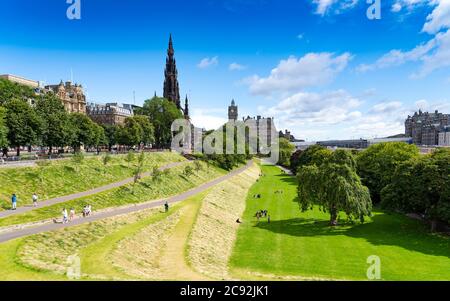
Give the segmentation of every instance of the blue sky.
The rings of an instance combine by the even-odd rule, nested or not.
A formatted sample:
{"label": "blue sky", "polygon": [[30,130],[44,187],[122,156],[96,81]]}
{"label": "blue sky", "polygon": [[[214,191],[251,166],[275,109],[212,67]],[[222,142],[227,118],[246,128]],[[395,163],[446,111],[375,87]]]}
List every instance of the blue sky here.
{"label": "blue sky", "polygon": [[138,105],[155,93],[162,95],[164,63],[169,33],[173,33],[181,93],[190,95],[192,117],[196,125],[211,128],[226,120],[227,106],[233,97],[239,106],[240,115],[260,115],[274,118],[279,129],[289,128],[298,138],[310,140],[379,137],[403,132],[403,119],[416,109],[450,111],[450,0],[381,0],[381,20],[369,20],[365,14],[369,4],[362,0],[231,0],[147,1],[81,0],[81,20],[68,20],[66,0],[0,0],[0,73],[10,73],[45,82],[49,84],[71,79],[71,69],[75,80],[86,88],[89,100],[95,102],[133,102],[133,90]]}

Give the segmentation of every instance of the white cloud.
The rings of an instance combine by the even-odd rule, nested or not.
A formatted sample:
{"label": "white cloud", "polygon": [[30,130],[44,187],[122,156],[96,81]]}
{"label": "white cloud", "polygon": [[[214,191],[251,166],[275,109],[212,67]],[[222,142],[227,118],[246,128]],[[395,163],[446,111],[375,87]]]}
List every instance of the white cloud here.
{"label": "white cloud", "polygon": [[196,127],[203,128],[208,130],[213,129],[217,129],[228,121],[226,117],[227,112],[223,109],[203,109],[193,108],[191,115],[191,119],[193,123]]}
{"label": "white cloud", "polygon": [[203,69],[213,66],[215,66],[219,64],[219,61],[217,56],[210,58],[209,57],[207,58],[202,59],[200,62],[197,66],[198,68]]}
{"label": "white cloud", "polygon": [[[311,1],[317,6],[315,13],[323,16],[327,14],[327,13],[331,11],[336,14],[338,14],[345,10],[346,10],[350,9],[354,7],[358,4],[359,0],[339,0],[341,1],[335,0],[315,0]],[[331,8],[335,8],[332,11]]]}
{"label": "white cloud", "polygon": [[273,107],[269,108],[265,113],[279,119],[282,123],[293,124],[300,124],[331,125],[347,121],[352,118],[359,117],[361,113],[356,110],[362,103],[360,100],[352,96],[347,92],[343,90],[332,91],[334,92],[320,93],[315,93],[301,92],[286,98]]}
{"label": "white cloud", "polygon": [[420,78],[428,75],[438,69],[450,66],[450,30],[436,34],[436,36],[427,42],[417,46],[413,49],[408,51],[397,50],[393,50],[379,58],[374,64],[361,64],[355,69],[359,72],[364,72],[396,66],[398,66],[410,62],[420,62],[422,63],[418,71],[411,75],[412,78]]}
{"label": "white cloud", "polygon": [[432,12],[432,13],[427,16],[426,23],[424,24],[423,31],[432,34],[434,34],[438,32],[442,29],[450,28],[450,1],[446,0],[434,0],[429,4],[433,5],[437,5]]}
{"label": "white cloud", "polygon": [[300,34],[298,34],[297,37],[300,41],[301,40],[304,38],[304,34],[302,33]]}
{"label": "white cloud", "polygon": [[402,5],[398,2],[396,3],[394,3],[391,8],[392,13],[393,12],[397,12],[401,11],[402,7]]}
{"label": "white cloud", "polygon": [[232,71],[238,71],[246,69],[246,66],[241,65],[235,62],[229,65],[229,70]]}
{"label": "white cloud", "polygon": [[307,87],[325,84],[334,79],[335,75],[343,71],[351,59],[351,55],[347,53],[337,56],[331,53],[310,53],[298,59],[292,56],[285,60],[280,61],[277,67],[273,69],[268,77],[261,77],[257,75],[246,79],[245,81],[249,86],[250,92],[255,95],[270,95],[274,92],[297,92]]}
{"label": "white cloud", "polygon": [[260,108],[260,113],[269,116],[274,116],[276,124],[279,129],[290,129],[296,137],[311,141],[335,139],[351,139],[383,137],[404,133],[404,122],[407,117],[419,109],[432,112],[436,110],[444,112],[450,110],[450,102],[443,100],[430,102],[426,100],[419,100],[410,106],[398,101],[384,101],[375,103],[363,109],[362,105],[367,102],[356,97],[344,90],[323,93],[310,93],[304,92],[298,93],[284,99],[274,106],[269,108],[265,107]]}

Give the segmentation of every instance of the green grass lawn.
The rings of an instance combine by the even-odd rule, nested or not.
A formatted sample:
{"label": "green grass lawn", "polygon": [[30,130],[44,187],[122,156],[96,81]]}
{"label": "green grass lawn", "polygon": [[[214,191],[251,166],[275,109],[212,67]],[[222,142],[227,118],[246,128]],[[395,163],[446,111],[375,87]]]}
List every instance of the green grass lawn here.
{"label": "green grass lawn", "polygon": [[[316,210],[300,213],[297,201],[296,178],[284,174],[275,166],[262,166],[264,176],[250,189],[247,201],[247,206],[230,262],[231,271],[239,278],[253,279],[257,277],[272,278],[290,276],[331,279],[350,279],[367,280],[366,271],[369,266],[366,262],[368,256],[377,255],[381,260],[381,276],[383,280],[450,280],[450,238],[428,233],[428,227],[417,221],[398,214],[387,213],[377,210],[372,218],[364,224],[357,223],[353,225],[346,224],[343,217],[342,225],[333,229],[328,226],[329,215]],[[254,216],[255,212],[262,209],[267,209],[271,217],[270,225],[264,218],[258,224]],[[254,194],[261,194],[261,199],[252,198]],[[278,190],[283,190],[283,194],[274,194]]]}
{"label": "green grass lawn", "polygon": [[46,207],[38,208],[34,210],[0,219],[0,227],[39,221],[57,217],[60,217],[63,208],[73,208],[79,213],[86,204],[91,204],[94,211],[102,209],[145,202],[178,194],[188,190],[225,174],[225,171],[211,165],[208,168],[205,163],[201,162],[202,169],[189,176],[183,174],[185,166],[181,165],[170,169],[163,173],[159,181],[155,181],[152,177],[144,177],[137,185],[130,184],[86,197]]}
{"label": "green grass lawn", "polygon": [[[35,191],[42,200],[88,190],[97,187],[122,180],[132,176],[136,167],[138,154],[136,154],[134,162],[129,163],[125,161],[127,155],[120,155],[112,156],[110,162],[105,166],[102,161],[103,156],[97,157],[86,157],[81,164],[77,164],[71,159],[52,161],[45,167],[35,167],[13,168],[0,169],[0,210],[10,209],[11,205],[10,200],[12,193],[16,193],[19,199],[18,206],[22,206],[31,204],[31,196]],[[169,152],[163,152],[159,153],[147,153],[143,171],[151,171],[155,166],[159,167],[172,162],[184,161],[185,159],[178,154]]]}

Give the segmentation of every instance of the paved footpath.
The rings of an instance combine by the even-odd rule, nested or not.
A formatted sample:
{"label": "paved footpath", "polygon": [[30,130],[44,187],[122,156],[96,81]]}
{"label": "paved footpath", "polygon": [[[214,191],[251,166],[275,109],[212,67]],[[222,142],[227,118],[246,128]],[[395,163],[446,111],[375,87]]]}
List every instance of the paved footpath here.
{"label": "paved footpath", "polygon": [[[133,182],[135,177],[131,177],[121,181],[112,183],[107,185],[95,188],[87,191],[59,197],[43,201],[38,202],[38,206],[34,207],[30,204],[19,207],[15,210],[6,210],[0,212],[0,218],[3,218],[14,215],[31,211],[35,209],[46,207],[53,205],[84,197],[92,195],[125,185]],[[174,162],[166,165],[159,168],[161,171],[175,167],[186,163],[188,161],[184,161],[180,162]],[[145,177],[150,176],[153,172],[146,172],[141,175],[141,177]],[[18,202],[26,198],[21,197]],[[31,200],[31,194],[30,197]]]}
{"label": "paved footpath", "polygon": [[111,217],[135,212],[157,207],[162,207],[166,201],[170,204],[182,201],[199,193],[204,191],[245,171],[253,165],[253,161],[249,161],[247,165],[241,168],[232,171],[226,175],[223,176],[185,192],[165,199],[156,200],[152,202],[140,204],[130,207],[114,209],[114,210],[103,212],[84,218],[79,218],[67,224],[46,224],[31,228],[22,229],[11,232],[0,234],[0,243],[4,242],[25,236],[51,231],[95,221]]}

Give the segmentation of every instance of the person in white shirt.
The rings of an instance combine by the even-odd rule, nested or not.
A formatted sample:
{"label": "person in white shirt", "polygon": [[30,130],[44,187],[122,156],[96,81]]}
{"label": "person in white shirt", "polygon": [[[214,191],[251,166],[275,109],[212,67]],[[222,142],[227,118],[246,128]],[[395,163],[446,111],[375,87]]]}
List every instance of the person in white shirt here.
{"label": "person in white shirt", "polygon": [[67,223],[68,221],[68,213],[66,208],[64,208],[62,212],[63,218],[63,224]]}
{"label": "person in white shirt", "polygon": [[32,198],[33,206],[36,207],[37,207],[37,205],[38,197],[36,193],[33,193]]}

